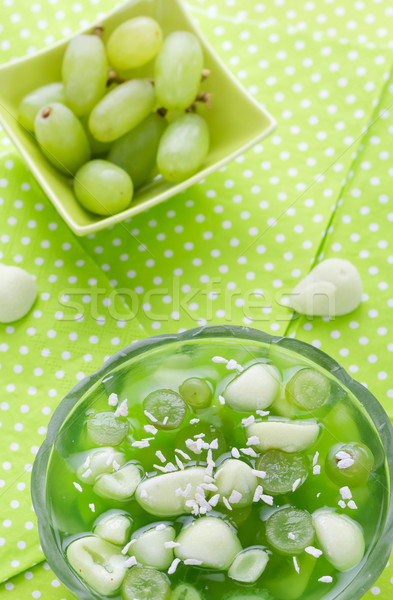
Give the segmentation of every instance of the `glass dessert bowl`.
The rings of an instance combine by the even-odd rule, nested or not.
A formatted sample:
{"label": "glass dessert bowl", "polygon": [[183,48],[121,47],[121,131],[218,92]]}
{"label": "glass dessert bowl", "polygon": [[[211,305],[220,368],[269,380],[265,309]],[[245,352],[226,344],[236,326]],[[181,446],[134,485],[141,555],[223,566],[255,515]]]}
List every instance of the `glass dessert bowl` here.
{"label": "glass dessert bowl", "polygon": [[76,386],[62,401],[50,422],[47,438],[39,452],[33,468],[32,491],[43,550],[55,573],[80,600],[112,598],[126,600],[358,600],[380,575],[388,560],[393,540],[392,467],[386,458],[392,454],[393,432],[388,417],[376,399],[326,354],[298,340],[276,337],[244,327],[212,326],[137,342],[114,356],[97,372]]}

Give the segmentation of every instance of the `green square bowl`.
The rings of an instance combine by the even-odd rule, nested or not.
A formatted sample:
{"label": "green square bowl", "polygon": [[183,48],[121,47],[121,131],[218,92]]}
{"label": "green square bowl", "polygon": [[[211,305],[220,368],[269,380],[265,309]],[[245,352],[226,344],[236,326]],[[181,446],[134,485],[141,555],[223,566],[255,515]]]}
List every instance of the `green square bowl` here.
{"label": "green square bowl", "polygon": [[[49,82],[61,80],[61,62],[69,40],[64,40],[31,56],[0,66],[0,122],[25,159],[35,177],[62,217],[76,234],[82,236],[103,229],[143,211],[171,197],[210,174],[272,132],[276,125],[274,118],[252,98],[232,75],[194,24],[180,0],[131,0],[110,13],[102,22],[104,26],[104,41],[119,24],[132,17],[140,15],[150,15],[160,22],[165,35],[175,30],[190,30],[199,38],[204,51],[205,67],[211,70],[211,74],[203,85],[203,89],[213,94],[213,106],[210,110],[202,107],[201,111],[208,121],[211,137],[211,148],[203,167],[197,174],[178,184],[171,184],[158,177],[153,183],[138,190],[129,208],[119,214],[103,217],[91,214],[79,205],[74,196],[72,188],[72,180],[58,172],[44,157],[35,141],[34,136],[18,123],[18,108],[20,100],[30,91]],[[151,65],[140,75],[148,77],[151,73]]]}

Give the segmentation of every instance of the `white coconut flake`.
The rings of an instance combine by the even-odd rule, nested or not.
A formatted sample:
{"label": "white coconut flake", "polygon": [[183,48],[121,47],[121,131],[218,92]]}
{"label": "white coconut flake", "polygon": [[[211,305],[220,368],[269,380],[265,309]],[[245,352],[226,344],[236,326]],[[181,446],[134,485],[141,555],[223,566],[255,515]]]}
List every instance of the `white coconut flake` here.
{"label": "white coconut flake", "polygon": [[129,550],[130,546],[136,542],[136,539],[132,539],[125,545],[121,551],[121,552],[123,555],[127,554],[128,550]]}
{"label": "white coconut flake", "polygon": [[358,509],[357,505],[356,504],[353,500],[350,500],[347,505],[350,509],[354,510]]}
{"label": "white coconut flake", "polygon": [[146,410],[144,410],[144,413],[147,418],[154,423],[158,422],[158,419],[156,417]]}
{"label": "white coconut flake", "polygon": [[316,496],[318,499],[321,495],[321,492],[318,492]]}
{"label": "white coconut flake", "polygon": [[242,448],[241,447],[240,452],[248,456],[255,458],[258,456],[256,452],[251,448]]}
{"label": "white coconut flake", "polygon": [[336,459],[339,460],[343,460],[352,458],[350,454],[346,452],[341,450],[342,451],[337,452],[336,455]]}
{"label": "white coconut flake", "polygon": [[127,417],[129,413],[127,404],[128,400],[126,398],[117,408],[114,414],[115,417],[119,417],[122,416]]}
{"label": "white coconut flake", "polygon": [[256,436],[250,436],[248,439],[246,444],[247,446],[258,445],[260,442],[259,438]]}
{"label": "white coconut flake", "polygon": [[118,395],[115,393],[111,393],[108,398],[108,403],[109,405],[114,407],[117,406],[118,402]]}
{"label": "white coconut flake", "polygon": [[223,496],[223,498],[222,499],[224,504],[228,510],[232,511],[232,508],[227,498]]}
{"label": "white coconut flake", "polygon": [[157,451],[155,454],[159,460],[163,463],[167,462],[165,457],[161,451]]}
{"label": "white coconut flake", "polygon": [[262,501],[271,506],[273,505],[274,501],[273,497],[271,495],[267,495],[263,494],[261,496]]}
{"label": "white coconut flake", "polygon": [[316,558],[319,558],[323,553],[322,551],[312,546],[309,546],[305,548],[305,552]]}
{"label": "white coconut flake", "polygon": [[263,492],[263,487],[260,485],[258,485],[255,491],[253,499],[253,502],[257,502],[262,498]]}
{"label": "white coconut flake", "polygon": [[344,509],[346,508],[346,504],[344,500],[340,500],[339,499],[338,504],[340,507],[340,508]]}
{"label": "white coconut flake", "polygon": [[221,405],[225,405],[225,398],[221,395],[219,395],[218,398]]}
{"label": "white coconut flake", "polygon": [[163,421],[163,425],[165,426],[168,422],[169,418],[170,417],[166,416]]}
{"label": "white coconut flake", "polygon": [[214,439],[209,445],[210,449],[218,450],[218,446],[219,446],[218,442],[218,438]]}
{"label": "white coconut flake", "polygon": [[145,448],[150,446],[149,440],[147,439],[143,439],[145,440],[131,442],[132,447],[141,448],[139,449]]}
{"label": "white coconut flake", "polygon": [[177,567],[181,561],[179,558],[175,558],[172,563],[168,570],[168,574],[170,575],[174,574],[177,568]]}
{"label": "white coconut flake", "polygon": [[156,435],[158,431],[158,429],[153,425],[144,425],[144,430],[148,433],[153,434],[151,435]]}
{"label": "white coconut flake", "polygon": [[243,496],[241,493],[236,490],[233,490],[229,498],[229,503],[234,504],[238,504]]}
{"label": "white coconut flake", "polygon": [[114,470],[117,471],[120,469],[120,465],[114,458],[112,465]]}
{"label": "white coconut flake", "polygon": [[301,483],[301,478],[298,478],[298,480],[297,478],[293,484],[292,489],[293,492],[295,492],[297,488],[298,488]]}
{"label": "white coconut flake", "polygon": [[84,491],[83,490],[80,484],[76,482],[73,482],[74,487],[80,492]]}
{"label": "white coconut flake", "polygon": [[178,456],[175,456],[175,459],[176,463],[180,470],[184,470],[184,465]]}
{"label": "white coconut flake", "polygon": [[90,503],[89,506],[90,509],[94,514],[95,510],[95,505],[94,503]]}
{"label": "white coconut flake", "polygon": [[127,568],[134,566],[137,564],[137,560],[136,560],[135,556],[131,556],[124,561],[123,566]]}
{"label": "white coconut flake", "polygon": [[239,366],[236,360],[235,359],[231,359],[227,362],[226,369],[229,370],[237,370],[238,366]]}
{"label": "white coconut flake", "polygon": [[164,543],[164,547],[168,549],[169,549],[181,546],[180,545],[180,543],[173,541],[168,541]]}
{"label": "white coconut flake", "polygon": [[155,469],[156,469],[164,473],[174,472],[177,471],[177,467],[171,462],[168,462],[163,468],[162,466],[155,464],[153,465]]}
{"label": "white coconut flake", "polygon": [[245,427],[247,427],[251,425],[255,422],[255,417],[252,415],[246,418],[242,419],[242,425]]}
{"label": "white coconut flake", "polygon": [[208,501],[211,506],[214,507],[216,506],[220,498],[220,494],[215,494]]}
{"label": "white coconut flake", "polygon": [[207,491],[216,492],[218,489],[218,487],[212,483],[202,483],[200,487]]}
{"label": "white coconut flake", "polygon": [[181,456],[186,460],[190,461],[191,459],[191,458],[187,453],[180,449],[175,449],[175,453],[177,453]]}
{"label": "white coconut flake", "polygon": [[240,454],[239,450],[235,447],[231,449],[231,455],[236,459],[240,458]]}
{"label": "white coconut flake", "polygon": [[195,559],[189,558],[191,559],[185,559],[184,562],[185,565],[189,565],[198,566],[203,564],[203,561],[196,559]]}
{"label": "white coconut flake", "polygon": [[318,581],[324,583],[331,583],[333,582],[333,578],[330,576],[324,576],[320,578],[319,577]]}
{"label": "white coconut flake", "polygon": [[185,444],[189,450],[195,454],[201,454],[202,452],[202,445],[200,442],[203,440],[197,440],[187,439],[185,443]]}
{"label": "white coconut flake", "polygon": [[207,435],[204,433],[199,433],[201,434],[196,434],[192,437],[195,439],[201,439],[205,437]]}
{"label": "white coconut flake", "polygon": [[293,557],[293,562],[295,570],[299,575],[300,571],[300,570],[296,557]]}
{"label": "white coconut flake", "polygon": [[319,465],[315,465],[313,468],[313,474],[315,475],[319,475],[321,472],[321,466]]}
{"label": "white coconut flake", "polygon": [[82,478],[86,478],[90,476],[92,474],[92,470],[89,468],[82,474]]}
{"label": "white coconut flake", "polygon": [[90,465],[91,461],[91,459],[90,455],[88,455],[85,461],[82,466],[83,469],[87,469]]}
{"label": "white coconut flake", "polygon": [[196,418],[194,418],[190,420],[190,424],[196,424],[200,422],[200,419]]}
{"label": "white coconut flake", "polygon": [[258,410],[256,410],[256,412],[259,416],[264,417],[268,416],[270,413],[270,411]]}
{"label": "white coconut flake", "polygon": [[317,451],[314,456],[313,459],[312,463],[314,467],[317,463],[319,458],[319,452]]}
{"label": "white coconut flake", "polygon": [[350,488],[347,486],[345,486],[339,489],[340,493],[343,500],[348,500],[352,499],[352,494]]}
{"label": "white coconut flake", "polygon": [[296,540],[296,536],[293,532],[289,532],[288,535],[288,539],[289,539],[293,541],[295,541]]}
{"label": "white coconut flake", "polygon": [[215,356],[212,358],[212,362],[216,363],[220,363],[224,364],[228,363],[228,360],[223,357],[219,356]]}
{"label": "white coconut flake", "polygon": [[340,470],[344,470],[352,466],[356,462],[351,458],[346,458],[344,459],[338,461],[337,466]]}
{"label": "white coconut flake", "polygon": [[262,470],[252,469],[252,473],[258,478],[263,479],[266,477],[266,472]]}

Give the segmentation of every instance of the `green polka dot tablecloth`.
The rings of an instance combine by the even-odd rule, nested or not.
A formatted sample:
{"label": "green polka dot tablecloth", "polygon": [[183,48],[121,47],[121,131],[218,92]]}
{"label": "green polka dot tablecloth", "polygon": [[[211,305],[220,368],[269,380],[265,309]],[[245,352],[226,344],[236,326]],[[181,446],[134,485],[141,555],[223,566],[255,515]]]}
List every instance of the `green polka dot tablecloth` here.
{"label": "green polka dot tablecloth", "polygon": [[[141,336],[180,330],[205,323],[242,323],[280,334],[295,335],[330,353],[377,396],[393,419],[393,377],[390,366],[393,349],[393,250],[390,232],[393,223],[391,158],[393,138],[393,8],[382,0],[215,0],[191,0],[190,11],[224,61],[253,96],[270,110],[280,124],[275,134],[193,188],[123,224],[85,238],[76,238],[66,227],[40,189],[9,139],[0,131],[0,261],[23,266],[37,277],[39,298],[32,312],[17,324],[0,327],[0,577],[0,596],[12,600],[73,600],[43,560],[29,490],[31,464],[44,437],[51,414],[63,395],[80,379],[100,366],[107,356]],[[80,29],[115,7],[111,0],[0,0],[0,62],[5,62],[32,52]],[[359,267],[364,285],[363,303],[353,314],[333,320],[293,318],[281,300],[318,259],[330,256],[346,257]],[[365,598],[391,599],[393,592],[393,570],[389,567]]]}

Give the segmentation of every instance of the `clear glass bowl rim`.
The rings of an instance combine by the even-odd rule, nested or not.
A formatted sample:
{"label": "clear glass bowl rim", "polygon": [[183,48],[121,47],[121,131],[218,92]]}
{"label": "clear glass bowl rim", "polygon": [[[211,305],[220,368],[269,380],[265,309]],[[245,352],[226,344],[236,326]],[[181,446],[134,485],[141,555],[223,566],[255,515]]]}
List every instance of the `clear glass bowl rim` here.
{"label": "clear glass bowl rim", "polygon": [[393,479],[393,457],[393,428],[386,412],[373,394],[361,384],[353,379],[341,365],[327,354],[315,347],[295,338],[271,335],[262,331],[247,327],[231,325],[209,325],[174,334],[164,334],[137,341],[115,354],[98,370],[74,386],[58,405],[50,421],[46,437],[35,459],[32,472],[31,490],[34,509],[38,520],[38,528],[41,545],[49,565],[65,586],[81,600],[98,600],[102,598],[76,577],[65,561],[63,554],[59,548],[46,509],[46,481],[47,469],[51,452],[56,436],[75,404],[101,379],[107,376],[124,362],[157,347],[173,343],[214,338],[227,338],[242,339],[279,347],[298,354],[314,362],[328,371],[353,393],[366,410],[378,432],[388,460],[389,490],[389,503],[385,520],[378,543],[371,551],[364,565],[347,587],[336,595],[329,595],[329,591],[319,600],[359,600],[370,588],[384,570],[389,559],[393,542],[393,489],[391,483]]}

